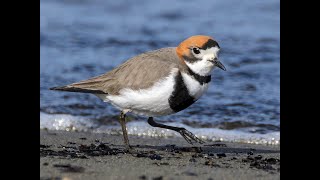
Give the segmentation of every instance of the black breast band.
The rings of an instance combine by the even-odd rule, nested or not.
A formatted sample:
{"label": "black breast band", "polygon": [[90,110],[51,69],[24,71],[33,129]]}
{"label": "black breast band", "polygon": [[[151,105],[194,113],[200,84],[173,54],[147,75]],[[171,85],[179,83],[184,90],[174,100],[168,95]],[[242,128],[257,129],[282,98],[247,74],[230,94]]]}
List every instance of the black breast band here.
{"label": "black breast band", "polygon": [[188,69],[188,73],[192,76],[202,85],[205,83],[209,83],[211,80],[211,75],[207,76],[202,76],[195,73],[189,68]]}

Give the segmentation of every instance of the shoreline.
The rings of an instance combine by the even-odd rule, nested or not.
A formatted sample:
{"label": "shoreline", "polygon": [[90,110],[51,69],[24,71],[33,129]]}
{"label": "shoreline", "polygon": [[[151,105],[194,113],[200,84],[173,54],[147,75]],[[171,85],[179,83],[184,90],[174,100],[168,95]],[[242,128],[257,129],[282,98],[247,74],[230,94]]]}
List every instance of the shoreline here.
{"label": "shoreline", "polygon": [[122,135],[114,135],[99,133],[57,131],[49,130],[40,130],[40,179],[89,179],[185,179],[280,179],[280,146],[276,145],[261,145],[240,143],[220,142],[208,142],[202,145],[198,144],[191,145],[181,138],[161,138],[151,137],[129,136],[130,144],[135,148],[131,154],[124,151]]}

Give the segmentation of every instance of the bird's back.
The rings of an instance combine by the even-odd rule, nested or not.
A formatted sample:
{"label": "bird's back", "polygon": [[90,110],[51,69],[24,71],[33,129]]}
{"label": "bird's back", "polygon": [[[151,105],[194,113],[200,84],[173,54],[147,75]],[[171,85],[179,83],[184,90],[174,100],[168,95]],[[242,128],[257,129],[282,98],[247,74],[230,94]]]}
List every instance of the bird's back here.
{"label": "bird's back", "polygon": [[175,47],[171,47],[167,48],[162,48],[157,50],[146,52],[131,58],[116,68],[104,74],[92,78],[68,85],[60,87],[50,88],[53,90],[57,90],[88,93],[117,95],[121,89],[128,88],[133,90],[144,89],[150,87],[159,80],[168,76],[173,68],[178,68],[183,70],[185,68],[185,64],[183,64],[177,55]]}

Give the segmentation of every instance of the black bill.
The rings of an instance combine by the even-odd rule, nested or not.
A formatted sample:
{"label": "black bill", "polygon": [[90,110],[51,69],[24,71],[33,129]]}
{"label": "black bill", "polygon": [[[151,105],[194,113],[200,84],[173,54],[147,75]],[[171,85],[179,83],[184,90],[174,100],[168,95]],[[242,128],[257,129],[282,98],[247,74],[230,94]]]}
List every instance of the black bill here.
{"label": "black bill", "polygon": [[214,61],[215,66],[216,66],[225,71],[226,71],[226,69],[224,65],[219,61],[215,60],[217,61]]}

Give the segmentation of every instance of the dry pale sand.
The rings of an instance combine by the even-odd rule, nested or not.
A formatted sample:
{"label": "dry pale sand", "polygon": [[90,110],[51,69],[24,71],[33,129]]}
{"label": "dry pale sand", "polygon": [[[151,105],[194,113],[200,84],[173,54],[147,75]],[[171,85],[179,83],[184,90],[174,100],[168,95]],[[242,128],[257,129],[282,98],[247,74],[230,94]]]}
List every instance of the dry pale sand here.
{"label": "dry pale sand", "polygon": [[164,179],[212,179],[216,180],[223,179],[280,179],[280,146],[274,146],[254,145],[237,143],[209,142],[203,145],[188,145],[183,138],[170,138],[166,139],[145,137],[129,136],[131,145],[134,145],[134,152],[130,153],[124,152],[122,136],[116,135],[101,134],[82,132],[69,132],[40,130],[40,179],[57,179],[70,180],[81,179],[85,180],[100,179],[151,179],[155,179],[159,180]]}

